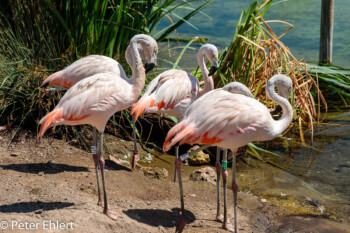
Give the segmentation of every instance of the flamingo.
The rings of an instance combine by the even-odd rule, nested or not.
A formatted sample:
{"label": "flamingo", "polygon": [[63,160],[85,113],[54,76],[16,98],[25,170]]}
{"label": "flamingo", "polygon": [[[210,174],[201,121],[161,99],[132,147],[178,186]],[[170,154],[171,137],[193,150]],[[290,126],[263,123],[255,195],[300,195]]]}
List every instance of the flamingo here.
{"label": "flamingo", "polygon": [[[217,183],[217,210],[216,221],[221,222],[223,223],[224,219],[223,215],[221,214],[220,213],[220,208],[221,190],[220,192],[221,185],[220,178],[220,174],[222,171],[222,169],[220,161],[220,147],[217,147],[216,160]],[[249,90],[245,85],[239,82],[233,82],[224,86],[223,89],[232,93],[237,94],[241,94],[251,98],[255,98],[254,97]],[[224,157],[227,157],[227,149],[222,153],[224,153]]]}
{"label": "flamingo", "polygon": [[[151,62],[150,67],[154,67],[154,62],[158,52],[157,43],[153,38],[147,35],[140,34],[133,37],[130,42],[130,48],[133,61],[132,70],[132,78],[122,77],[113,72],[109,72],[99,73],[83,79],[70,88],[61,99],[54,109],[40,120],[41,127],[38,136],[39,139],[45,132],[49,128],[56,125],[75,125],[88,124],[95,128],[99,131],[102,143],[102,134],[108,120],[115,112],[120,111],[129,107],[135,103],[143,88],[145,83],[145,70],[142,65],[142,61],[138,49],[138,43],[142,46],[145,55]],[[111,213],[108,208],[104,172],[104,160],[102,154],[102,144],[100,144],[99,153],[96,152],[96,148],[92,148],[92,152],[94,157],[96,172],[99,164],[101,172],[104,196],[104,214],[113,219],[118,217]],[[99,186],[98,172],[97,174],[97,182],[99,194],[99,205],[101,202],[101,194]],[[96,137],[94,137],[94,141],[97,145]]]}
{"label": "flamingo", "polygon": [[[168,133],[163,146],[163,151],[168,151],[172,146],[186,143],[191,144],[196,143],[217,146],[230,149],[234,152],[232,188],[234,196],[234,217],[235,224],[234,229],[227,219],[227,195],[226,191],[227,185],[227,155],[224,154],[222,169],[224,192],[224,217],[223,228],[229,231],[237,232],[237,195],[238,187],[236,183],[235,173],[236,165],[236,152],[238,148],[247,144],[253,141],[265,141],[270,140],[282,134],[292,120],[293,116],[293,110],[291,105],[288,100],[289,95],[292,89],[292,82],[290,78],[282,74],[278,74],[269,79],[266,88],[269,98],[282,107],[283,114],[279,120],[274,120],[271,116],[269,110],[260,102],[252,98],[240,94],[236,94],[229,92],[227,87],[210,91],[192,103],[183,116],[183,120],[172,128]],[[273,89],[277,86],[279,94]],[[182,159],[178,158],[176,162],[180,163]]]}
{"label": "flamingo", "polygon": [[[108,72],[115,73],[117,78],[118,77],[128,80],[128,79],[121,65],[115,60],[109,57],[101,55],[89,55],[74,62],[62,70],[54,73],[44,80],[40,87],[45,88],[49,85],[53,86],[57,86],[60,88],[51,88],[46,90],[46,94],[58,100],[58,98],[50,94],[50,92],[55,91],[67,90],[68,89],[81,80],[99,73],[104,73]],[[130,45],[126,49],[125,55],[126,61],[131,68],[133,64],[133,60],[131,52]],[[148,61],[143,51],[143,48],[141,44],[138,44],[138,49],[141,59]],[[150,63],[146,62],[145,67],[147,73],[154,68],[154,60]],[[93,128],[93,139],[94,143],[93,148],[97,148],[97,141],[95,140],[97,132],[95,128]],[[135,142],[134,147],[134,152],[133,150],[134,157],[138,155],[137,145]],[[133,131],[134,137],[136,137],[135,126],[135,122],[133,118]],[[133,163],[137,160],[133,159]],[[98,173],[98,168],[96,172]]]}
{"label": "flamingo", "polygon": [[[170,69],[160,74],[150,82],[146,89],[144,94],[138,102],[133,105],[131,112],[135,117],[136,121],[141,114],[146,112],[151,113],[165,113],[175,117],[180,118],[193,101],[195,99],[207,92],[214,89],[214,84],[211,76],[218,68],[218,51],[215,45],[209,44],[204,44],[199,50],[197,56],[197,60],[203,76],[204,82],[204,88],[200,89],[198,79],[192,75],[182,70],[176,69]],[[211,63],[211,68],[208,72],[204,59],[204,55]],[[136,145],[136,138],[134,138],[135,142]]]}
{"label": "flamingo", "polygon": [[[99,73],[103,73],[110,72],[115,73],[119,77],[127,80],[128,79],[121,65],[117,61],[112,58],[106,56],[100,55],[89,55],[74,62],[68,66],[64,69],[56,72],[52,74],[44,80],[40,86],[41,88],[45,88],[50,85],[51,86],[55,86],[62,87],[68,89],[81,80]],[[131,68],[133,64],[133,60],[131,52],[130,45],[126,49],[125,55],[126,61]],[[138,50],[142,60],[147,60],[147,58],[144,54],[142,45],[138,43]],[[146,73],[155,67],[147,63],[145,65]]]}

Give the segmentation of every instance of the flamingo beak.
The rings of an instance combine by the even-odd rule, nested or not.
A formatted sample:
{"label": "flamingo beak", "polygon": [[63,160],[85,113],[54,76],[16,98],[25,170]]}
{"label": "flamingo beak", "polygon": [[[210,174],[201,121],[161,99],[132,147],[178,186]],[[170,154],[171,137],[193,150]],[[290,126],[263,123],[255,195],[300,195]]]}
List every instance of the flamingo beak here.
{"label": "flamingo beak", "polygon": [[145,67],[145,73],[147,73],[151,71],[155,66],[155,59],[152,57],[149,62],[146,63],[144,67]]}
{"label": "flamingo beak", "polygon": [[147,73],[151,71],[155,66],[155,64],[153,63],[146,63],[144,67],[145,67],[145,73]]}
{"label": "flamingo beak", "polygon": [[218,69],[218,62],[216,61],[212,61],[212,63],[208,76],[212,76]]}

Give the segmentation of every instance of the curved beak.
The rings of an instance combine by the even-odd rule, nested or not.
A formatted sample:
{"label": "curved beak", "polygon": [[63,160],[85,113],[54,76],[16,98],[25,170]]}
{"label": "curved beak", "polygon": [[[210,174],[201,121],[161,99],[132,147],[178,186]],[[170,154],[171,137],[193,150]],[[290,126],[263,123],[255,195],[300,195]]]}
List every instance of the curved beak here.
{"label": "curved beak", "polygon": [[208,76],[212,76],[218,69],[218,62],[216,61],[212,61],[212,63]]}
{"label": "curved beak", "polygon": [[145,63],[144,67],[145,69],[145,73],[147,73],[151,71],[155,66],[155,58],[154,60],[153,56],[149,62]]}
{"label": "curved beak", "polygon": [[281,112],[282,112],[282,107],[279,105],[278,104],[274,110],[270,112],[271,115],[275,115]]}
{"label": "curved beak", "polygon": [[147,73],[151,71],[155,66],[155,64],[153,63],[147,63],[144,65],[145,69],[145,73]]}

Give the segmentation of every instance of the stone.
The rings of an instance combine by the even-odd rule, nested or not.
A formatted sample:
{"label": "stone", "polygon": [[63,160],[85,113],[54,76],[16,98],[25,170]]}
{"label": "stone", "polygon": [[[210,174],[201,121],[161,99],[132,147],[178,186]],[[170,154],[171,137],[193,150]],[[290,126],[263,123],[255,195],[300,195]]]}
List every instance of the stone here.
{"label": "stone", "polygon": [[193,172],[190,176],[190,179],[194,181],[205,181],[211,183],[215,185],[216,183],[216,173],[213,168],[209,167],[205,167],[203,168],[202,168]]}
{"label": "stone", "polygon": [[152,167],[142,167],[141,170],[144,174],[146,176],[147,176],[158,179],[163,179],[167,177],[168,177],[168,170],[164,168]]}
{"label": "stone", "polygon": [[[189,166],[190,165],[200,165],[209,164],[210,162],[210,156],[202,151],[201,151],[191,155],[188,159]],[[188,153],[199,148],[199,146],[197,145],[188,150]]]}

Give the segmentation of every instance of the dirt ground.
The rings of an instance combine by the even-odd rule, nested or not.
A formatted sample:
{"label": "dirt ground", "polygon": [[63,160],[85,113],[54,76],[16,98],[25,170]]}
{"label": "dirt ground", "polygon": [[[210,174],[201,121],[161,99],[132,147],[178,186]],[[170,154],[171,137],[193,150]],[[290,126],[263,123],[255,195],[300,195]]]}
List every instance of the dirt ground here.
{"label": "dirt ground", "polygon": [[[144,176],[141,171],[137,170],[133,172],[128,168],[111,162],[107,163],[110,169],[106,174],[107,189],[110,209],[119,216],[115,222],[104,215],[101,207],[97,205],[97,194],[95,172],[90,153],[69,145],[66,141],[49,138],[43,138],[39,144],[31,133],[21,133],[20,138],[8,146],[9,133],[1,132],[0,137],[0,231],[7,232],[61,232],[65,231],[80,232],[175,232],[175,225],[179,218],[179,208],[180,204],[178,185],[169,179],[159,180]],[[283,212],[282,207],[274,206],[268,203],[263,203],[256,197],[239,192],[238,201],[238,226],[239,232],[350,232],[342,225],[326,219],[310,216],[282,216],[275,214]],[[221,224],[214,221],[216,210],[216,187],[208,182],[195,182],[184,176],[184,183],[186,218],[186,226],[183,232],[227,232],[221,228]],[[233,216],[233,203],[232,192],[229,192],[228,200],[230,204],[228,209],[230,220]]]}

